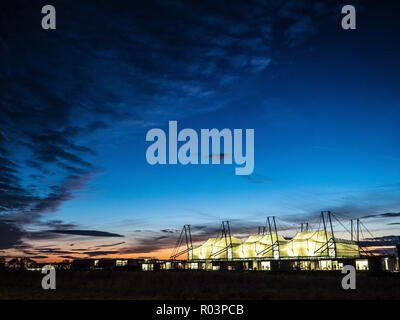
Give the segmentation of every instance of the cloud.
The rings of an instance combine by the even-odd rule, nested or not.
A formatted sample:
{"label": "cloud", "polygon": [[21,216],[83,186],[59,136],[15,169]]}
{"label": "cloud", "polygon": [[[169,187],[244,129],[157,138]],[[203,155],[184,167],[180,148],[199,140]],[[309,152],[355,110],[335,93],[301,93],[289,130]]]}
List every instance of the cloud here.
{"label": "cloud", "polygon": [[266,176],[261,174],[257,174],[253,173],[252,175],[242,175],[241,177],[249,181],[250,183],[255,184],[266,184],[269,180],[270,182],[270,178]]}
{"label": "cloud", "polygon": [[113,254],[117,254],[120,252],[118,251],[86,251],[83,253],[91,257],[96,256],[100,256]]}
{"label": "cloud", "polygon": [[400,238],[399,236],[389,235],[391,236],[386,236],[371,238],[366,238],[359,242],[360,247],[362,247],[365,251],[373,253],[395,254],[397,253],[396,246],[400,244]]}
{"label": "cloud", "polygon": [[[37,27],[37,5],[31,2],[10,1],[2,9],[3,24],[0,33],[0,75],[3,87],[0,93],[0,214],[15,223],[2,225],[5,233],[1,236],[3,247],[18,245],[23,234],[30,238],[46,238],[49,232],[24,232],[31,225],[54,229],[57,234],[76,234],[82,231],[92,233],[84,235],[97,236],[90,230],[75,230],[78,226],[60,221],[44,222],[48,214],[56,211],[65,203],[75,198],[103,170],[96,162],[97,149],[109,131],[116,136],[127,127],[134,132],[141,132],[148,124],[162,123],[173,114],[176,119],[210,112],[225,107],[230,98],[230,85],[236,81],[269,70],[275,60],[280,58],[280,47],[289,43],[292,48],[315,31],[311,25],[312,18],[300,14],[314,7],[306,2],[290,5],[283,3],[256,3],[252,5],[236,2],[223,7],[211,2],[183,2],[178,5],[159,2],[143,5],[128,2],[109,11],[108,1],[100,1],[95,11],[90,3],[57,2],[57,10],[63,12],[62,27],[49,33]],[[324,14],[329,5],[318,6],[319,15]],[[274,36],[281,30],[286,30],[284,39]],[[278,14],[288,20],[283,23],[276,20]],[[91,16],[91,23],[87,23],[87,16]]]}
{"label": "cloud", "polygon": [[50,221],[40,222],[37,224],[43,227],[55,229],[72,229],[77,227],[77,225],[72,223],[65,223],[61,220],[48,220]]}
{"label": "cloud", "polygon": [[19,209],[25,209],[22,211],[18,210],[12,215],[18,224],[27,224],[36,222],[41,218],[44,213],[53,212],[57,210],[61,204],[74,198],[74,191],[83,187],[86,182],[91,179],[90,175],[77,176],[73,175],[69,175],[58,185],[54,185],[45,197],[20,195],[13,197],[9,195],[6,199],[10,200],[10,199],[14,200],[18,199],[20,205]]}
{"label": "cloud", "polygon": [[110,247],[118,246],[127,243],[125,242],[117,242],[119,243],[107,244],[106,244],[95,246],[95,248],[99,248]]}
{"label": "cloud", "polygon": [[387,236],[375,237],[375,239],[380,240],[391,242],[396,245],[400,244],[400,236],[398,235],[391,235]]}
{"label": "cloud", "polygon": [[75,256],[69,255],[61,255],[60,257],[62,258],[74,260],[82,259],[82,257]]}
{"label": "cloud", "polygon": [[48,258],[48,256],[40,255],[32,255],[34,256],[30,256],[29,258],[34,259],[44,259]]}
{"label": "cloud", "polygon": [[58,229],[54,230],[49,230],[46,232],[53,233],[63,234],[72,235],[90,236],[93,237],[124,237],[124,236],[119,234],[102,231],[90,230],[67,230]]}
{"label": "cloud", "polygon": [[367,215],[360,217],[365,219],[368,218],[387,218],[400,217],[400,212],[398,213],[381,213],[377,214]]}
{"label": "cloud", "polygon": [[250,61],[251,68],[253,72],[259,72],[265,69],[271,62],[271,58],[265,57],[252,57]]}
{"label": "cloud", "polygon": [[166,233],[175,233],[178,231],[176,230],[167,229],[164,229],[160,230],[161,232]]}
{"label": "cloud", "polygon": [[[332,192],[324,190],[320,191],[312,191],[312,193],[299,193],[298,197],[305,197],[313,199],[309,204],[307,202],[300,207],[295,209],[297,210],[296,214],[283,216],[286,220],[294,222],[304,222],[304,218],[318,223],[318,217],[321,210],[329,210],[341,219],[361,218],[362,219],[374,219],[378,222],[398,217],[398,212],[400,209],[400,204],[398,200],[400,196],[400,190],[397,183],[383,185],[357,190],[341,190]],[[299,218],[299,211],[303,216]]]}
{"label": "cloud", "polygon": [[34,248],[28,251],[32,254],[39,253],[44,253],[50,255],[60,255],[71,254],[75,253],[73,251],[63,250],[59,248]]}
{"label": "cloud", "polygon": [[[122,235],[105,231],[70,229],[60,229],[62,225],[73,229],[76,225],[61,224],[57,222],[44,223],[41,225],[54,226],[59,229],[38,231],[27,231],[19,227],[17,223],[11,222],[0,221],[0,249],[6,249],[13,248],[17,250],[25,250],[23,249],[35,250],[30,245],[25,243],[26,240],[57,240],[69,235],[73,235],[95,237],[125,237]],[[38,248],[41,252],[46,249],[51,250],[45,253],[53,252],[55,248]],[[114,246],[125,243],[121,242],[116,244],[104,245],[102,246]],[[73,249],[74,252],[80,249]]]}
{"label": "cloud", "polygon": [[298,45],[302,42],[303,42],[307,35],[314,33],[316,30],[314,25],[311,20],[312,19],[308,16],[302,16],[299,20],[294,23],[285,31],[285,35],[289,44],[290,48]]}
{"label": "cloud", "polygon": [[0,249],[8,249],[8,248],[16,246],[16,245],[21,244],[21,240],[23,233],[18,227],[13,224],[1,221],[0,222]]}

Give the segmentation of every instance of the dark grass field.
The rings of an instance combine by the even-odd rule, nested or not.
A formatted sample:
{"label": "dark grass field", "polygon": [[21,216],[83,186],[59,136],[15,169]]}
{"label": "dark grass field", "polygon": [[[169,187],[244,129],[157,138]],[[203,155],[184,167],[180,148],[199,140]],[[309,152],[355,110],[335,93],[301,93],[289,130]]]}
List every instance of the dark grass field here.
{"label": "dark grass field", "polygon": [[42,290],[41,281],[43,275],[39,272],[17,271],[2,271],[0,275],[0,299],[168,299],[230,299],[234,300],[241,299],[261,300],[270,299],[400,299],[400,274],[377,274],[357,273],[357,290],[343,290],[341,286],[342,274],[329,272],[292,272],[284,273],[250,272],[246,273],[232,272],[130,272],[117,271],[65,272],[58,271],[56,280],[57,290]]}

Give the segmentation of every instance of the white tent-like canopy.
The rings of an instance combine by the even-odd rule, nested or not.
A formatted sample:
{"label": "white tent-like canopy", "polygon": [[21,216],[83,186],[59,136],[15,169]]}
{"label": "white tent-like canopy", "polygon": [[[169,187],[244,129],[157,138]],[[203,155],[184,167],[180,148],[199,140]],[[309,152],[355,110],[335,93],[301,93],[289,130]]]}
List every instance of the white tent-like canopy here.
{"label": "white tent-like canopy", "polygon": [[243,241],[235,237],[229,237],[211,238],[201,245],[193,249],[192,259],[224,259],[231,258],[235,259],[258,258],[274,258],[274,251],[279,251],[278,258],[313,257],[359,257],[359,247],[356,242],[342,239],[334,238],[331,233],[323,231],[317,231],[315,232],[299,232],[292,240],[285,240],[281,235],[269,234],[264,234],[252,235]]}

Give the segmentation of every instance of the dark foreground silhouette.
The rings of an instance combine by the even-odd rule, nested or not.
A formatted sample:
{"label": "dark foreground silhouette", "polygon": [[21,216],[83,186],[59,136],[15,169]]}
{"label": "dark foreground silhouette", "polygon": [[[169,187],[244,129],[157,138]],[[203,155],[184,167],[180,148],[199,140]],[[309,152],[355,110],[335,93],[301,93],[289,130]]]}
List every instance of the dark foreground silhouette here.
{"label": "dark foreground silhouette", "polygon": [[137,272],[115,271],[58,271],[56,277],[56,290],[42,290],[41,281],[43,276],[40,272],[24,271],[0,271],[0,299],[236,299],[374,299],[400,299],[400,274],[375,274],[357,273],[357,290],[342,290],[341,282],[344,275],[339,272],[296,272],[282,273],[260,272],[168,272]]}

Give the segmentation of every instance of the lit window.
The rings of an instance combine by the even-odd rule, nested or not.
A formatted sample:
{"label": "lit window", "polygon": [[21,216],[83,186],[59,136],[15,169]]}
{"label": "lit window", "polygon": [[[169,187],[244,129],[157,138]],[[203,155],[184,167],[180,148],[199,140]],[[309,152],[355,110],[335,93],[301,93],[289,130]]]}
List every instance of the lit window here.
{"label": "lit window", "polygon": [[270,261],[262,261],[261,264],[261,269],[264,270],[270,270]]}
{"label": "lit window", "polygon": [[368,260],[364,259],[366,260],[356,260],[356,269],[359,270],[368,270]]}
{"label": "lit window", "polygon": [[116,266],[122,267],[120,266],[126,266],[128,262],[127,260],[116,260]]}

